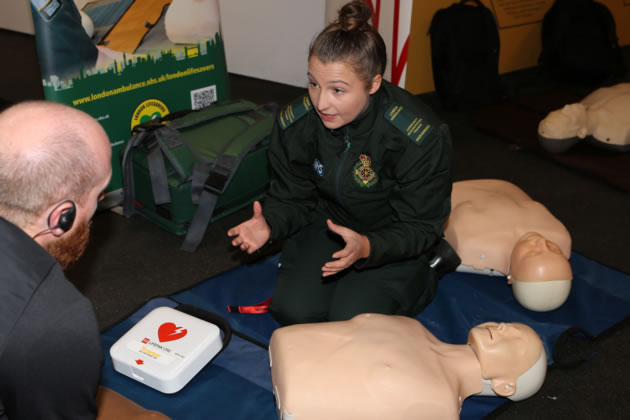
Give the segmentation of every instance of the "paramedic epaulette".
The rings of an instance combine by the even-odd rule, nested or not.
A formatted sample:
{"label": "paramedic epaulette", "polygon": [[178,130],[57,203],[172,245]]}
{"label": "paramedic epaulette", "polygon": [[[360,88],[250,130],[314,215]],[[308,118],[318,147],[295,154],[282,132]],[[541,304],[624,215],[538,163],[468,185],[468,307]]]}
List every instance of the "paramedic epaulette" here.
{"label": "paramedic epaulette", "polygon": [[418,145],[420,145],[422,141],[433,129],[432,125],[397,104],[392,104],[383,116],[402,132],[408,136],[412,141]]}
{"label": "paramedic epaulette", "polygon": [[312,109],[312,105],[309,98],[308,94],[305,94],[303,97],[288,105],[284,108],[278,113],[278,120],[280,125],[282,129],[286,129],[289,126],[307,113]]}

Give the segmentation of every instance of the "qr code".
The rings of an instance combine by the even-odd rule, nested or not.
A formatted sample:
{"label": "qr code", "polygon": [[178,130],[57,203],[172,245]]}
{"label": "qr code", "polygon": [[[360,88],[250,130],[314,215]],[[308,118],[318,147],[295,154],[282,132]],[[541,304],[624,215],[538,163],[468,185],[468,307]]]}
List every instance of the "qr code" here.
{"label": "qr code", "polygon": [[208,106],[217,100],[216,93],[216,85],[212,85],[191,91],[191,106],[193,110],[197,110]]}

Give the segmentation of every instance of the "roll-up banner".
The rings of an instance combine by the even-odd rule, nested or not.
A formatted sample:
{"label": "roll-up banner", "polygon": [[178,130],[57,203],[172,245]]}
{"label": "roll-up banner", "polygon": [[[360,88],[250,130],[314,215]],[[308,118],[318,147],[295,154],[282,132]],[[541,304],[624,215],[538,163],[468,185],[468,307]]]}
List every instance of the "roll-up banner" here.
{"label": "roll-up banner", "polygon": [[374,28],[379,31],[386,44],[389,62],[387,64],[385,78],[394,84],[404,88],[405,84],[410,34],[412,12],[413,4],[413,0],[395,0],[391,1],[371,0],[365,0],[371,8],[372,14],[371,22]]}
{"label": "roll-up banner", "polygon": [[109,136],[112,147],[113,176],[107,191],[121,190],[123,180],[120,165],[120,153],[129,137],[134,125],[180,110],[201,108],[230,97],[223,41],[221,37],[218,0],[30,0],[45,99],[66,104],[86,112],[99,121]]}

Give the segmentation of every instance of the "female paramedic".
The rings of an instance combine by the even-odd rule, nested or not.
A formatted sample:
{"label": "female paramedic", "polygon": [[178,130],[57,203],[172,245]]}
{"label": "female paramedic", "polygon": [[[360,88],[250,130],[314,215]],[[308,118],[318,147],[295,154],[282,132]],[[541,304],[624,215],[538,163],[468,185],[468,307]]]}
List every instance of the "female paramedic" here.
{"label": "female paramedic", "polygon": [[310,45],[308,64],[308,93],[283,109],[277,115],[268,156],[271,169],[271,179],[264,207],[257,201],[253,207],[253,217],[227,231],[234,245],[251,254],[268,242],[286,238],[282,251],[277,280],[269,310],[281,324],[346,320],[365,312],[415,316],[433,299],[437,286],[437,273],[428,266],[428,250],[440,240],[450,211],[452,149],[448,127],[414,96],[382,79],[387,60],[384,41],[368,22],[371,15],[369,6],[358,0],[342,6],[337,20],[322,31]]}

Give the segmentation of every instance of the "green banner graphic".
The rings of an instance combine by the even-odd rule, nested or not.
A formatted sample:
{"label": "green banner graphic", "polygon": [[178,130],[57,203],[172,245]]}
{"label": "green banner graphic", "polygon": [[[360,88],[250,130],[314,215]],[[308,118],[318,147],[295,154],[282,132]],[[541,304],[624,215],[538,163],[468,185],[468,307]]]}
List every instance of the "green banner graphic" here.
{"label": "green banner graphic", "polygon": [[[120,164],[120,154],[130,136],[133,125],[180,110],[202,108],[218,100],[230,99],[223,41],[218,26],[206,29],[206,38],[191,42],[175,44],[166,36],[169,29],[164,23],[169,7],[175,8],[177,1],[123,0],[116,2],[109,0],[88,2],[80,11],[73,0],[31,0],[36,39],[46,99],[70,105],[91,115],[100,122],[109,136],[112,147],[113,177],[107,191],[119,190],[122,186],[122,174]],[[204,0],[216,6],[205,10],[218,14],[217,0]],[[108,48],[115,43],[125,46],[123,51]],[[154,18],[153,24],[147,21],[146,17]],[[180,12],[171,22],[175,19],[183,19]],[[185,6],[185,0],[178,1]],[[94,44],[97,38],[101,44]]]}

